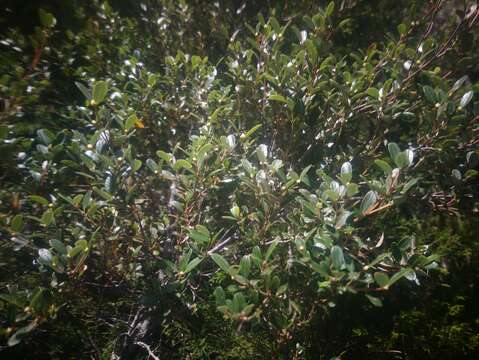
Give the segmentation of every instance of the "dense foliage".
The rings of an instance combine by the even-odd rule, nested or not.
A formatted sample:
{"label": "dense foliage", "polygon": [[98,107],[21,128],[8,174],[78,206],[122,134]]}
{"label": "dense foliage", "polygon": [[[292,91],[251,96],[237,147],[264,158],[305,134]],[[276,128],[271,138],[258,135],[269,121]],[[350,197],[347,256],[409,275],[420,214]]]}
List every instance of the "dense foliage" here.
{"label": "dense foliage", "polygon": [[13,359],[34,352],[41,358],[77,358],[79,353],[98,359],[197,358],[374,358],[422,359],[472,357],[479,348],[477,297],[478,162],[478,34],[479,8],[474,4],[442,1],[296,1],[245,2],[225,1],[44,1],[27,5],[11,2],[2,10],[0,148],[2,154],[0,202],[1,247],[0,260],[1,353]]}

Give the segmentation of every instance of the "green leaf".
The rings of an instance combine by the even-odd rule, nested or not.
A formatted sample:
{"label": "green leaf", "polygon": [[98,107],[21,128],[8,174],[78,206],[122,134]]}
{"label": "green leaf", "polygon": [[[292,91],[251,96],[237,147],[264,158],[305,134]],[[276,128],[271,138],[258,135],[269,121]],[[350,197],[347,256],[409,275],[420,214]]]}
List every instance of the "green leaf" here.
{"label": "green leaf", "polygon": [[360,210],[361,214],[364,214],[376,203],[377,199],[376,191],[370,190],[365,196],[362,201],[360,206]]}
{"label": "green leaf", "polygon": [[462,97],[460,101],[460,105],[463,110],[469,103],[472,100],[473,96],[473,91],[467,91]]}
{"label": "green leaf", "polygon": [[392,169],[390,165],[385,161],[378,159],[377,159],[373,162],[387,175],[388,175],[392,173]]}
{"label": "green leaf", "polygon": [[241,212],[240,208],[236,205],[234,205],[230,210],[230,212],[234,218],[238,219],[239,217],[240,219]]}
{"label": "green leaf", "polygon": [[219,305],[225,305],[226,295],[224,291],[223,288],[219,287],[218,287],[214,290],[214,294],[216,302]]}
{"label": "green leaf", "polygon": [[158,150],[156,153],[159,158],[162,159],[168,163],[169,162],[173,159],[173,155],[169,153],[167,153],[161,150]]}
{"label": "green leaf", "polygon": [[94,84],[94,85],[92,93],[92,99],[96,105],[100,104],[105,98],[107,94],[108,90],[108,84],[104,81],[99,81]]}
{"label": "green leaf", "polygon": [[67,250],[64,244],[60,241],[56,239],[53,239],[49,241],[51,246],[60,254],[62,255],[66,255],[67,254]]}
{"label": "green leaf", "polygon": [[229,273],[230,273],[230,266],[229,264],[224,257],[218,254],[214,253],[210,255],[211,256],[213,260],[224,272]]}
{"label": "green leaf", "polygon": [[283,96],[279,94],[273,94],[268,97],[269,101],[270,100],[281,102],[287,104],[289,104],[288,103],[287,99]]}
{"label": "green leaf", "polygon": [[202,243],[206,243],[210,241],[210,237],[208,233],[207,235],[206,233],[194,230],[190,230],[188,234],[190,238],[198,242]]}
{"label": "green leaf", "polygon": [[412,157],[409,156],[413,153],[407,150],[406,151],[400,152],[396,157],[394,160],[395,164],[401,169],[409,166],[412,162]]}
{"label": "green leaf", "polygon": [[124,127],[125,130],[129,130],[135,125],[138,120],[137,116],[134,114],[132,115],[130,115],[125,122]]}
{"label": "green leaf", "polygon": [[331,1],[328,5],[325,11],[325,16],[326,18],[331,16],[332,15],[334,11],[335,5],[334,1]]}
{"label": "green leaf", "polygon": [[309,186],[310,186],[309,178],[308,175],[307,175],[312,166],[313,165],[308,165],[307,167],[303,169],[299,177],[299,180],[305,184]]}
{"label": "green leaf", "polygon": [[396,143],[392,142],[388,143],[388,149],[390,156],[393,161],[395,161],[395,159],[400,152],[400,148],[399,147]]}
{"label": "green leaf", "polygon": [[251,266],[251,259],[250,255],[246,255],[242,257],[240,261],[240,265],[239,270],[240,274],[246,278],[248,278],[250,272]]}
{"label": "green leaf", "polygon": [[376,99],[379,99],[379,91],[375,88],[370,88],[367,90],[367,94],[372,97]]}
{"label": "green leaf", "polygon": [[37,133],[38,137],[41,142],[46,145],[50,145],[54,140],[55,139],[55,135],[50,131],[46,129],[41,129],[37,131]]}
{"label": "green leaf", "polygon": [[82,209],[85,210],[89,207],[91,203],[91,199],[92,191],[90,190],[85,193],[85,194],[82,201]]}
{"label": "green leaf", "polygon": [[383,306],[382,301],[378,298],[366,294],[365,296],[366,296],[371,303],[373,305],[377,307],[381,307]]}
{"label": "green leaf", "polygon": [[135,159],[132,164],[131,167],[132,168],[131,171],[134,172],[138,171],[141,167],[142,165],[142,161],[138,159]]}
{"label": "green leaf", "polygon": [[176,161],[173,167],[175,171],[178,171],[182,169],[183,168],[189,170],[193,169],[192,168],[192,164],[186,160],[185,159],[181,159]]}
{"label": "green leaf", "polygon": [[423,92],[427,100],[428,101],[433,104],[436,104],[438,100],[437,97],[437,96],[434,90],[431,86],[427,85],[423,87]]}
{"label": "green leaf", "polygon": [[48,12],[43,9],[39,9],[38,12],[41,24],[42,24],[42,26],[50,28],[55,26],[56,24],[56,19],[52,14]]}
{"label": "green leaf", "polygon": [[271,256],[274,252],[279,243],[279,241],[278,240],[274,240],[270,245],[267,250],[265,254],[265,261],[268,261]]}
{"label": "green leaf", "polygon": [[391,286],[392,285],[399,280],[407,275],[413,271],[412,269],[408,268],[402,268],[402,269],[391,277],[387,285],[387,287]]}
{"label": "green leaf", "polygon": [[284,284],[280,286],[279,286],[276,292],[276,296],[279,296],[286,292],[288,288],[288,284]]}
{"label": "green leaf", "polygon": [[146,161],[146,165],[152,172],[158,171],[159,168],[157,163],[152,159],[148,158]]}
{"label": "green leaf", "polygon": [[201,263],[202,259],[197,257],[198,258],[195,258],[189,262],[184,272],[186,274],[190,272],[195,268]]}
{"label": "green leaf", "polygon": [[240,136],[240,139],[246,139],[250,137],[260,128],[261,128],[262,124],[257,124],[245,133]]}
{"label": "green leaf", "polygon": [[100,196],[105,200],[110,201],[113,199],[113,196],[110,194],[96,187],[93,187],[93,191]]}
{"label": "green leaf", "polygon": [[403,23],[402,23],[397,26],[398,33],[401,35],[405,35],[407,31],[407,26]]}
{"label": "green leaf", "polygon": [[449,101],[447,104],[446,109],[446,113],[451,116],[452,115],[454,114],[455,110],[455,103],[453,101]]}
{"label": "green leaf", "polygon": [[23,226],[23,216],[22,214],[18,214],[13,217],[13,218],[10,225],[13,231],[18,232],[22,230]]}
{"label": "green leaf", "polygon": [[332,247],[331,252],[331,258],[334,269],[335,267],[337,270],[341,270],[344,266],[345,262],[343,251],[341,247],[335,245],[335,246]]}
{"label": "green leaf", "polygon": [[401,193],[404,194],[408,192],[417,182],[420,179],[418,178],[415,178],[411,179],[404,185],[402,190]]}
{"label": "green leaf", "polygon": [[45,289],[41,288],[37,288],[37,289],[31,299],[30,303],[30,307],[36,312],[41,312],[43,309],[45,304],[44,297]]}
{"label": "green leaf", "polygon": [[49,226],[54,220],[54,214],[52,210],[50,209],[48,209],[48,210],[44,212],[41,218],[41,223],[45,226]]}
{"label": "green leaf", "polygon": [[380,287],[384,287],[387,286],[390,280],[388,275],[386,273],[382,272],[375,272],[374,274],[374,278],[376,282]]}
{"label": "green leaf", "polygon": [[81,83],[79,82],[74,82],[77,87],[82,93],[85,97],[86,99],[91,100],[91,94],[87,87]]}
{"label": "green leaf", "polygon": [[383,261],[385,259],[391,255],[388,253],[384,253],[379,255],[372,261],[372,262],[365,266],[364,270],[367,270],[372,267]]}
{"label": "green leaf", "polygon": [[349,183],[347,186],[346,191],[346,193],[348,197],[352,197],[353,196],[359,192],[359,188],[357,184],[353,183]]}
{"label": "green leaf", "polygon": [[252,256],[260,261],[262,261],[263,260],[261,250],[258,246],[254,246],[252,250]]}

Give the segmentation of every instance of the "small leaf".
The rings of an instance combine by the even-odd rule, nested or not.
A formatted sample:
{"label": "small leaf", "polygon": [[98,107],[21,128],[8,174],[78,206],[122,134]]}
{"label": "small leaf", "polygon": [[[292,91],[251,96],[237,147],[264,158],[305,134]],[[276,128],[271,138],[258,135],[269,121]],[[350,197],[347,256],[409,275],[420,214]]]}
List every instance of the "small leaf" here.
{"label": "small leaf", "polygon": [[252,252],[252,256],[257,259],[261,261],[262,261],[262,255],[261,250],[258,246],[254,246],[256,247],[253,247]]}
{"label": "small leaf", "polygon": [[13,217],[13,218],[10,225],[13,231],[18,232],[22,230],[23,226],[23,216],[22,214],[18,214]]}
{"label": "small leaf", "polygon": [[250,272],[251,266],[251,259],[250,255],[246,255],[242,257],[240,261],[240,266],[239,270],[240,274],[246,278],[248,277]]}
{"label": "small leaf", "polygon": [[43,9],[39,9],[38,12],[41,24],[42,24],[42,26],[50,28],[56,25],[56,20],[54,16],[50,13],[46,11]]}
{"label": "small leaf", "polygon": [[335,267],[337,270],[341,270],[345,264],[345,261],[343,251],[340,247],[336,245],[332,247],[331,252],[331,258],[334,269]]}
{"label": "small leaf", "polygon": [[230,268],[229,264],[224,257],[218,254],[214,253],[210,255],[211,256],[213,260],[224,272],[229,273],[230,273]]}
{"label": "small leaf", "polygon": [[110,201],[113,199],[113,196],[110,194],[96,187],[93,187],[93,191],[100,196],[105,200]]}
{"label": "small leaf", "polygon": [[338,229],[339,229],[345,225],[348,219],[351,214],[351,212],[345,210],[341,210],[337,216],[336,217],[336,221],[335,228]]}
{"label": "small leaf", "polygon": [[152,159],[148,158],[146,161],[146,165],[152,172],[158,171],[159,168],[157,163]]}
{"label": "small leaf", "polygon": [[98,105],[99,104],[104,100],[107,94],[108,90],[108,84],[104,81],[100,81],[96,82],[93,88],[92,95],[94,103]]}
{"label": "small leaf", "polygon": [[455,111],[455,103],[453,101],[449,101],[447,104],[446,109],[446,113],[449,115],[453,115]]}
{"label": "small leaf", "polygon": [[82,201],[82,206],[83,210],[85,210],[89,207],[91,203],[91,199],[92,191],[90,190],[85,193],[85,194]]}
{"label": "small leaf", "polygon": [[472,100],[473,96],[473,91],[468,91],[470,92],[465,93],[462,97],[460,101],[460,105],[463,110],[469,103]]}
{"label": "small leaf", "polygon": [[159,149],[156,153],[156,154],[159,158],[165,160],[163,161],[169,162],[173,159],[173,155],[164,151],[160,150]]}
{"label": "small leaf", "polygon": [[202,243],[206,243],[210,241],[210,237],[209,235],[199,231],[194,230],[190,230],[188,234],[190,238],[198,242]]}
{"label": "small leaf", "polygon": [[183,168],[190,170],[192,169],[192,164],[186,160],[184,159],[179,159],[181,160],[177,160],[173,167],[175,171],[178,171],[182,169]]}
{"label": "small leaf", "polygon": [[351,184],[348,184],[346,189],[346,193],[348,197],[351,197],[358,193],[359,189],[358,185],[354,183],[349,183]]}
{"label": "small leaf", "polygon": [[407,31],[407,26],[403,23],[402,23],[397,26],[398,33],[401,35],[405,35]]}
{"label": "small leaf", "polygon": [[395,164],[401,169],[406,167],[410,165],[410,160],[406,151],[403,151],[398,154],[394,160]]}
{"label": "small leaf", "polygon": [[288,104],[288,102],[285,97],[279,94],[273,94],[268,97],[269,100],[278,101],[283,103]]}
{"label": "small leaf", "polygon": [[133,162],[132,166],[131,164],[131,171],[134,172],[138,171],[141,167],[142,165],[142,161],[138,159],[135,159]]}
{"label": "small leaf", "polygon": [[341,167],[341,179],[346,183],[348,183],[352,178],[352,166],[350,162],[345,162]]}
{"label": "small leaf", "polygon": [[64,244],[60,241],[56,239],[53,239],[49,241],[51,246],[60,254],[63,255],[67,254],[67,250]]}
{"label": "small leaf", "polygon": [[257,124],[245,133],[240,136],[240,139],[246,139],[253,135],[260,127],[261,129],[262,124]]}
{"label": "small leaf", "polygon": [[399,272],[393,275],[390,279],[387,285],[388,287],[390,286],[408,274],[413,271],[412,269],[408,268],[402,268]]}
{"label": "small leaf", "polygon": [[219,287],[218,287],[214,290],[214,294],[216,302],[219,305],[223,305],[225,304],[226,296],[224,291],[223,288]]}
{"label": "small leaf", "polygon": [[363,214],[367,213],[368,210],[372,208],[372,206],[376,203],[377,199],[376,191],[370,190],[365,196],[362,201],[360,206],[360,210],[361,214]]}
{"label": "small leaf", "polygon": [[427,85],[423,87],[423,92],[427,100],[428,101],[433,104],[436,104],[438,100],[437,97],[437,96],[434,90],[431,86]]}
{"label": "small leaf", "polygon": [[274,240],[270,245],[267,250],[265,254],[265,261],[268,261],[271,256],[274,252],[276,248],[279,243],[278,240]]}
{"label": "small leaf", "polygon": [[389,277],[386,273],[382,272],[375,272],[374,274],[374,278],[377,284],[381,287],[385,287],[389,282]]}
{"label": "small leaf", "polygon": [[279,296],[286,292],[288,288],[288,284],[284,284],[279,287],[278,288],[276,292],[276,296]]}
{"label": "small leaf", "polygon": [[326,18],[331,16],[332,15],[334,11],[335,5],[334,1],[331,1],[328,5],[325,11],[325,16]]}
{"label": "small leaf", "polygon": [[125,130],[130,130],[135,124],[138,120],[137,116],[134,114],[132,115],[130,115],[125,122],[124,127]]}
{"label": "small leaf", "polygon": [[373,162],[387,175],[388,175],[392,173],[392,169],[390,165],[385,161],[378,159],[377,159]]}
{"label": "small leaf", "polygon": [[365,295],[371,303],[373,305],[377,307],[382,307],[382,301],[378,298],[374,297],[370,295]]}
{"label": "small leaf", "polygon": [[399,147],[396,143],[392,142],[388,143],[388,149],[390,156],[393,161],[395,161],[395,159],[400,152],[400,148]]}
{"label": "small leaf", "polygon": [[370,88],[367,90],[367,94],[372,97],[376,99],[378,99],[380,94],[379,95],[379,91],[375,88]]}
{"label": "small leaf", "polygon": [[48,209],[48,210],[44,212],[41,218],[41,221],[44,226],[49,226],[54,220],[54,214],[52,210],[50,209]]}
{"label": "small leaf", "polygon": [[46,129],[41,129],[37,131],[37,134],[40,141],[45,145],[49,145],[54,141],[55,137],[55,136],[53,133]]}
{"label": "small leaf", "polygon": [[189,262],[184,272],[186,274],[192,271],[197,266],[201,263],[202,259],[197,257],[198,258],[195,258]]}
{"label": "small leaf", "polygon": [[91,100],[91,94],[87,87],[81,83],[79,82],[74,82],[77,87],[88,100]]}
{"label": "small leaf", "polygon": [[408,192],[417,182],[420,179],[416,178],[412,178],[414,179],[411,179],[404,185],[402,190],[401,193],[404,194]]}
{"label": "small leaf", "polygon": [[234,218],[238,219],[240,216],[241,212],[240,208],[236,205],[234,205],[230,210],[230,212]]}

